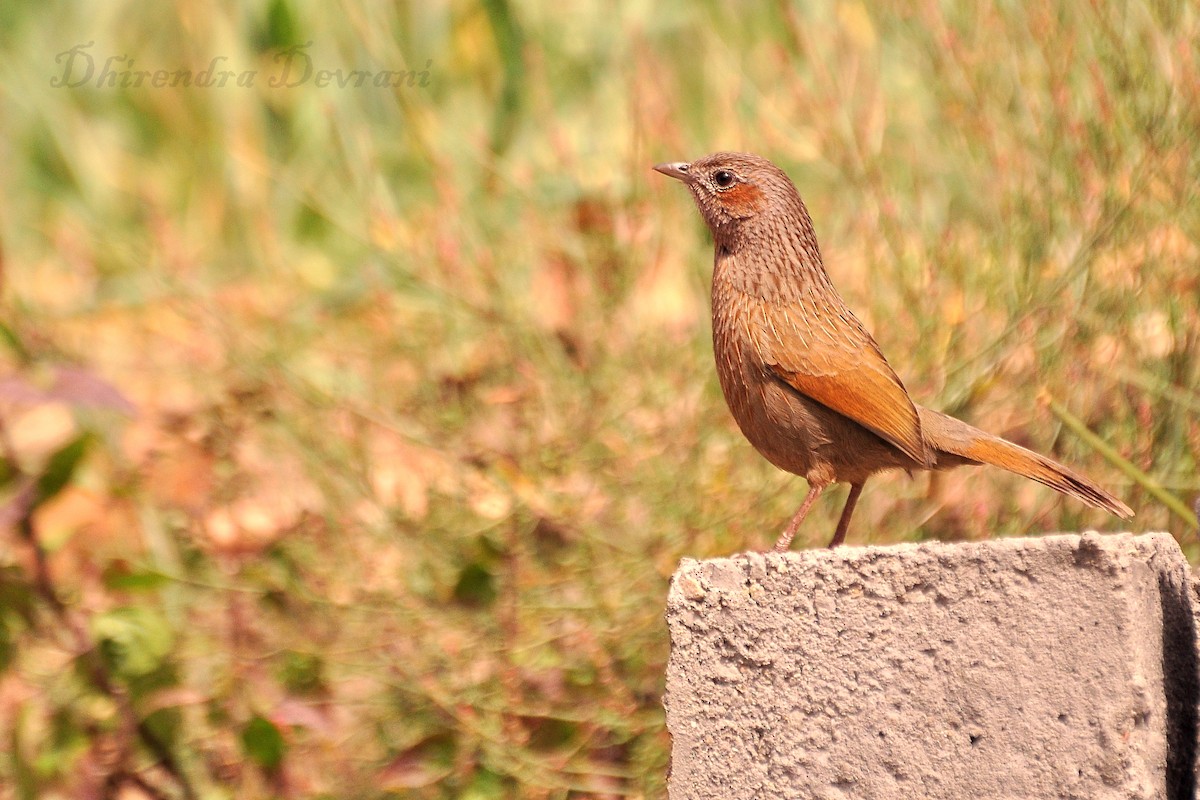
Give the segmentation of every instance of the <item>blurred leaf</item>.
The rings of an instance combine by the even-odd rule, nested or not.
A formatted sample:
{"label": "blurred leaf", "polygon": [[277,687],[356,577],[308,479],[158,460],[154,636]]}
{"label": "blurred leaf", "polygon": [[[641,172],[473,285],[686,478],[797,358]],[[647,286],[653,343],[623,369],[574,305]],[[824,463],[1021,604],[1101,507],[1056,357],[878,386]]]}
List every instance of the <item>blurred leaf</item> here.
{"label": "blurred leaf", "polygon": [[329,218],[317,207],[308,203],[301,205],[296,215],[295,228],[298,240],[312,242],[319,242],[328,235],[333,226]]}
{"label": "blurred leaf", "polygon": [[564,748],[575,740],[578,732],[578,727],[576,723],[560,719],[536,717],[526,719],[525,724],[530,733],[529,744],[530,748],[537,751],[550,752]]}
{"label": "blurred leaf", "polygon": [[262,52],[286,48],[301,43],[299,26],[287,0],[271,0],[267,10],[266,20],[262,25],[254,38],[257,49]]}
{"label": "blurred leaf", "polygon": [[136,407],[128,398],[112,385],[89,370],[75,367],[57,369],[55,381],[48,393],[50,398],[62,400],[76,407],[89,407],[115,410],[132,417],[136,412]]}
{"label": "blurred leaf", "polygon": [[459,800],[496,800],[508,796],[508,788],[505,780],[494,772],[486,769],[480,769],[474,775],[469,785],[463,793],[459,795]]}
{"label": "blurred leaf", "polygon": [[59,137],[55,135],[43,125],[38,125],[29,139],[29,166],[33,168],[34,177],[44,192],[50,195],[73,194],[77,188],[77,182],[74,172],[58,146]]}
{"label": "blurred leaf", "polygon": [[503,69],[503,80],[500,96],[494,105],[495,110],[493,118],[491,147],[495,154],[502,155],[507,151],[514,137],[521,109],[525,69],[524,62],[524,38],[512,8],[506,0],[484,0],[483,4],[490,22]]}
{"label": "blurred leaf", "polygon": [[290,693],[302,695],[311,695],[320,693],[325,690],[324,661],[319,655],[288,650],[284,654],[278,672],[279,680]]}
{"label": "blurred leaf", "polygon": [[451,774],[453,770],[454,738],[449,734],[439,734],[427,738],[407,748],[396,755],[379,773],[377,778],[381,786],[386,789],[414,789],[433,785]]}
{"label": "blurred leaf", "polygon": [[142,723],[155,742],[169,751],[173,751],[178,743],[183,720],[183,715],[178,707],[165,707],[156,709],[143,718]]}
{"label": "blurred leaf", "polygon": [[18,358],[23,362],[30,360],[30,354],[13,327],[0,320],[0,341],[7,345]]}
{"label": "blurred leaf", "polygon": [[26,760],[22,739],[27,712],[25,706],[21,704],[17,710],[15,717],[10,724],[10,747],[9,752],[15,786],[16,797],[20,800],[36,800],[39,796],[36,775],[33,765]]}
{"label": "blurred leaf", "polygon": [[35,603],[35,594],[27,575],[21,567],[14,565],[0,566],[0,607],[9,615],[18,616],[28,624],[32,619]]}
{"label": "blurred leaf", "polygon": [[70,481],[93,439],[92,433],[84,432],[62,447],[52,455],[37,482],[36,493],[32,505],[35,508],[60,493]]}
{"label": "blurred leaf", "polygon": [[171,578],[159,572],[151,570],[134,570],[126,561],[116,560],[109,563],[103,571],[102,578],[104,586],[111,590],[136,591],[146,591],[155,590],[171,583]]}
{"label": "blurred leaf", "polygon": [[40,737],[33,766],[37,773],[42,776],[57,774],[68,768],[87,747],[88,737],[80,717],[80,709],[72,704],[71,706],[55,708],[50,720],[49,736]]}
{"label": "blurred leaf", "polygon": [[127,680],[149,675],[162,667],[174,644],[174,634],[165,619],[155,609],[139,606],[117,607],[93,618],[90,627],[104,661],[115,674]]}
{"label": "blurred leaf", "polygon": [[16,645],[11,628],[11,624],[6,613],[0,612],[0,673],[6,672],[16,656]]}
{"label": "blurred leaf", "polygon": [[472,562],[464,567],[460,572],[453,593],[455,600],[466,605],[482,607],[493,603],[497,595],[494,575],[484,566],[477,562]]}
{"label": "blurred leaf", "polygon": [[265,770],[271,771],[279,768],[285,754],[286,746],[281,732],[271,721],[257,714],[247,724],[243,729],[241,736],[243,750],[248,757]]}
{"label": "blurred leaf", "polygon": [[[16,464],[8,458],[0,458],[0,487],[4,487],[13,482],[16,478],[22,474]],[[0,528],[6,527],[7,523],[5,521],[6,516],[4,511],[0,509]]]}

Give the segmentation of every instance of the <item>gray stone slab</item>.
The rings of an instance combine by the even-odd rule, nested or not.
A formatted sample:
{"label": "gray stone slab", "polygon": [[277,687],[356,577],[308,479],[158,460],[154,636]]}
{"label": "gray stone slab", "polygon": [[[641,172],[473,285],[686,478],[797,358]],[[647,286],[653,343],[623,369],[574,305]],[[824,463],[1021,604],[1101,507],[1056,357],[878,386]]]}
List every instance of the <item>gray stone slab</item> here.
{"label": "gray stone slab", "polygon": [[667,721],[673,742],[670,800],[758,798],[1013,798],[1181,798],[1194,796],[1197,666],[1193,589],[1185,558],[1169,534],[1082,534],[957,544],[929,543],[743,556],[701,562],[685,559],[672,580],[667,612],[672,644],[667,680]]}

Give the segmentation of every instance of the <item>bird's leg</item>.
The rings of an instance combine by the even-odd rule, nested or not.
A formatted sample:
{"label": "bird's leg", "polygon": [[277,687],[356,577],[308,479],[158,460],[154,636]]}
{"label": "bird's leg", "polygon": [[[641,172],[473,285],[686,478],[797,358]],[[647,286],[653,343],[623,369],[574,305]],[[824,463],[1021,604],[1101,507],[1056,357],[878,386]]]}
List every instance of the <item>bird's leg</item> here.
{"label": "bird's leg", "polygon": [[787,551],[799,527],[809,512],[812,506],[824,489],[825,485],[810,484],[809,489],[802,503],[789,523],[787,527],[774,546],[774,551],[779,552]]}
{"label": "bird's leg", "polygon": [[843,544],[854,508],[863,489],[865,482],[852,483],[845,505],[833,538],[828,547],[833,548]]}

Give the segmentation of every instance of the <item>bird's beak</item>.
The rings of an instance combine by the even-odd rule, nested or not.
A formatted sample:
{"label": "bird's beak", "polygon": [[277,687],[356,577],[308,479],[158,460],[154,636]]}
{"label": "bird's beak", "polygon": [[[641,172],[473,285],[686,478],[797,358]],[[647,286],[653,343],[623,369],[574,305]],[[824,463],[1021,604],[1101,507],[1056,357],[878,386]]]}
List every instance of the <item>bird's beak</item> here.
{"label": "bird's beak", "polygon": [[665,175],[678,179],[685,183],[690,183],[692,179],[692,175],[689,171],[691,165],[687,162],[673,162],[655,165],[653,169]]}

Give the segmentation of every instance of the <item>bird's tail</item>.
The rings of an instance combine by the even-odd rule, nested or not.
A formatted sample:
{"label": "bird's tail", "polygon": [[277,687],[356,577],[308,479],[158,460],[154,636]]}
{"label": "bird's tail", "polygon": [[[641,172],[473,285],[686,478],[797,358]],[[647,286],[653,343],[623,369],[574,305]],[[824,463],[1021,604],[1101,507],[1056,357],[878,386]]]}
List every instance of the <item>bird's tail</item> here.
{"label": "bird's tail", "polygon": [[1127,505],[1091,481],[1059,463],[1013,443],[982,431],[952,417],[921,407],[917,407],[926,439],[939,453],[939,466],[952,466],[962,463],[989,464],[1036,481],[1124,519],[1130,518],[1135,514]]}

